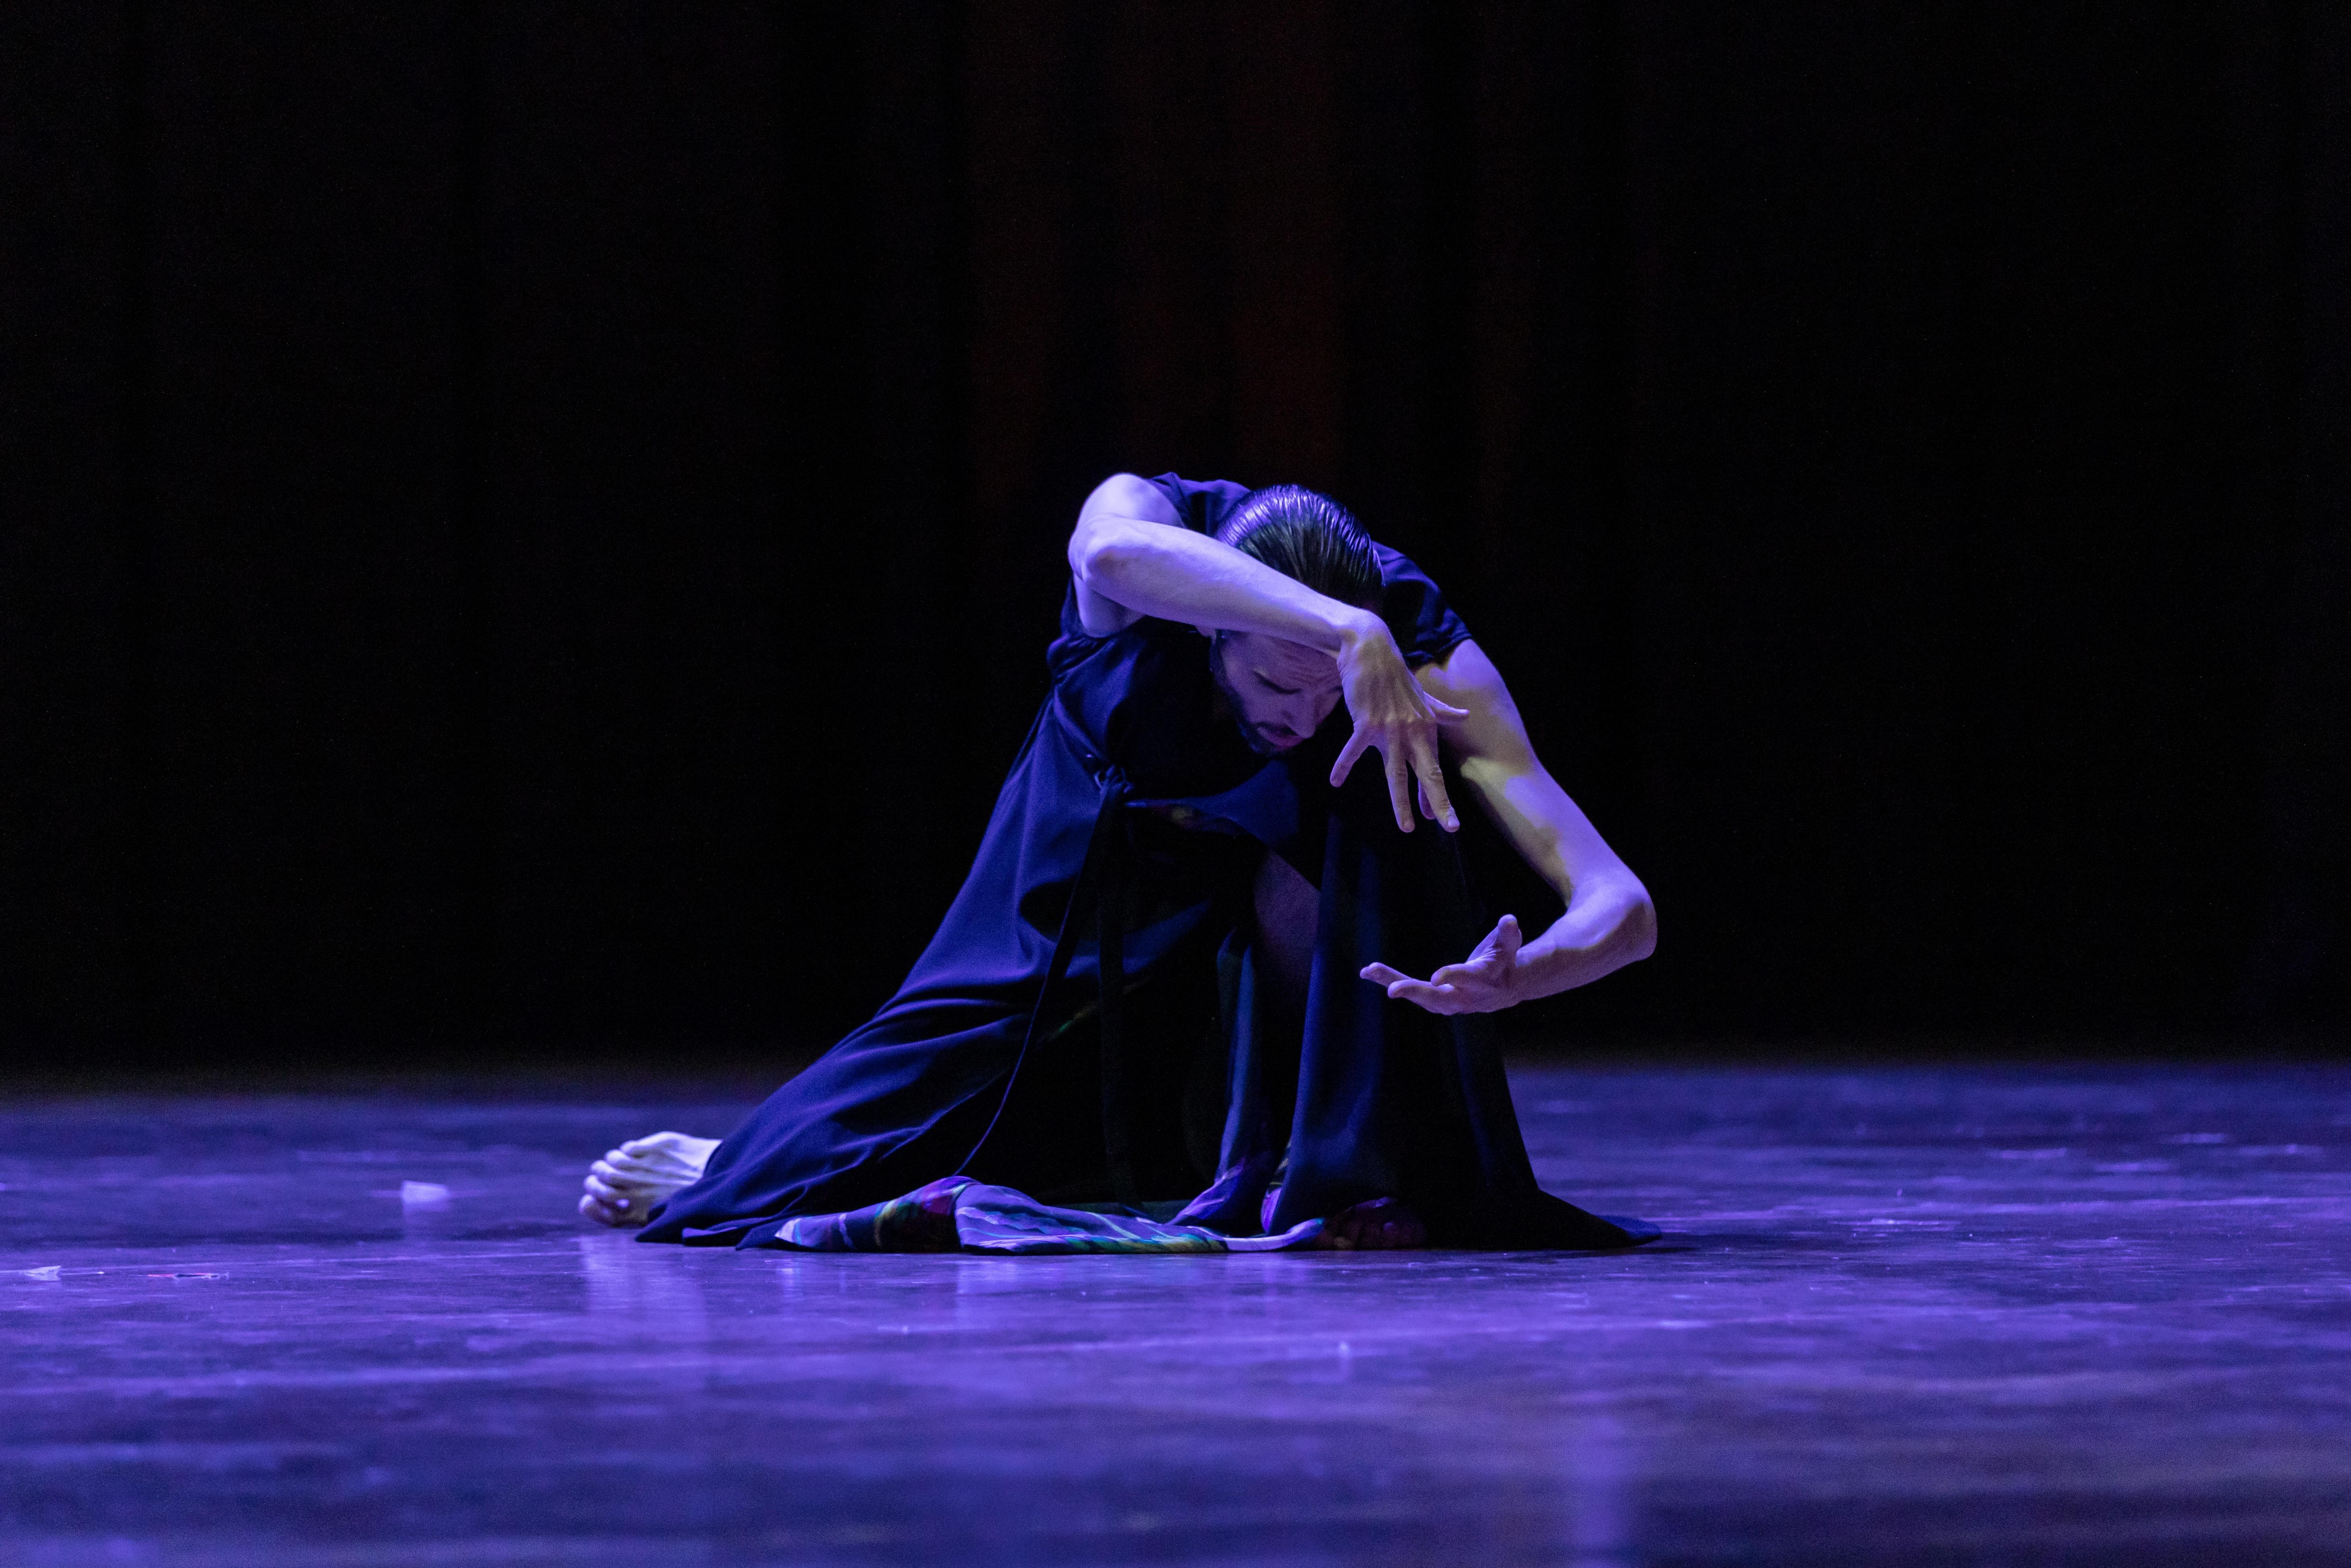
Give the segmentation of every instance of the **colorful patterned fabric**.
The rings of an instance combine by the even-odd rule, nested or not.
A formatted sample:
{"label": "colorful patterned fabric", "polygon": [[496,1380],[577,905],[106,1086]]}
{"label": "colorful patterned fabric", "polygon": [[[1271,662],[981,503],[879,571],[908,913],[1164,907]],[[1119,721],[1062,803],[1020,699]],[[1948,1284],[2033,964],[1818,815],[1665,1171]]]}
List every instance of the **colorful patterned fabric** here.
{"label": "colorful patterned fabric", "polygon": [[952,1251],[1015,1254],[1123,1253],[1198,1253],[1281,1250],[1307,1246],[1321,1237],[1325,1222],[1316,1218],[1273,1236],[1228,1236],[1200,1226],[1159,1220],[1124,1205],[1062,1207],[1043,1204],[1016,1190],[957,1176],[939,1180],[901,1197],[850,1212],[789,1218],[762,1245],[787,1249],[829,1251]]}

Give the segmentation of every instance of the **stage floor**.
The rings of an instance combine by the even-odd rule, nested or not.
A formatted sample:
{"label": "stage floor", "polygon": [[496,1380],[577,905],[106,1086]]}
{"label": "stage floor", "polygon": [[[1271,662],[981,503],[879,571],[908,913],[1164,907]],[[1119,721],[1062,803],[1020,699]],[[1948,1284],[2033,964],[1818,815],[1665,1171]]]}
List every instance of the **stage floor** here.
{"label": "stage floor", "polygon": [[[2088,1065],[1790,1070],[1515,1068],[1514,1084],[1540,1173],[1563,1197],[1665,1224],[1665,1240],[1629,1254],[987,1258],[800,1255],[643,1247],[570,1217],[581,1166],[620,1136],[666,1127],[718,1134],[745,1108],[687,1085],[623,1103],[501,1088],[275,1097],[16,1097],[0,1114],[0,1301],[6,1309],[0,1557],[21,1565],[974,1564],[2346,1563],[2351,1554],[2351,1069]],[[402,1181],[445,1186],[445,1206],[402,1204]]]}

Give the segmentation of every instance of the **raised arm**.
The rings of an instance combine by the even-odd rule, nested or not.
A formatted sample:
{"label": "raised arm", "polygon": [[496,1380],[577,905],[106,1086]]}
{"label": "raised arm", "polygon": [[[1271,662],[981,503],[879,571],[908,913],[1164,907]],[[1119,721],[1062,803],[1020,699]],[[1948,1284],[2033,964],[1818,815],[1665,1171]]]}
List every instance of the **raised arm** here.
{"label": "raised arm", "polygon": [[1540,937],[1525,942],[1515,917],[1506,915],[1468,961],[1439,969],[1424,982],[1379,963],[1365,967],[1364,977],[1385,986],[1390,996],[1437,1012],[1489,1011],[1589,983],[1654,951],[1656,918],[1647,891],[1541,763],[1500,674],[1474,642],[1464,642],[1440,663],[1423,667],[1418,677],[1433,695],[1468,710],[1470,716],[1447,731],[1464,783],[1526,862],[1562,897],[1566,911]]}
{"label": "raised arm", "polygon": [[1377,614],[1329,598],[1227,545],[1183,527],[1160,488],[1134,475],[1120,473],[1097,486],[1083,505],[1068,549],[1082,623],[1092,636],[1111,635],[1146,615],[1214,630],[1261,633],[1313,648],[1336,660],[1354,643],[1393,639]]}
{"label": "raised arm", "polygon": [[1081,623],[1092,636],[1112,636],[1144,615],[1188,624],[1207,633],[1221,631],[1270,636],[1315,650],[1334,661],[1354,731],[1333,768],[1332,784],[1341,784],[1363,752],[1376,747],[1382,755],[1399,829],[1412,831],[1412,796],[1416,779],[1426,810],[1450,831],[1459,821],[1445,792],[1437,748],[1438,727],[1464,716],[1416,682],[1384,620],[1373,610],[1331,599],[1230,547],[1183,527],[1157,486],[1123,473],[1096,486],[1082,507],[1068,549]]}

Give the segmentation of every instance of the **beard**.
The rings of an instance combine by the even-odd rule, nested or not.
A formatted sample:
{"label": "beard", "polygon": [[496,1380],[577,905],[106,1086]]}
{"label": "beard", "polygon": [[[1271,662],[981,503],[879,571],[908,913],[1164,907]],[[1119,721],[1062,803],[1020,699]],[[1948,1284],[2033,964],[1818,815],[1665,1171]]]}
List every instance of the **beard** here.
{"label": "beard", "polygon": [[1222,655],[1225,635],[1221,631],[1211,641],[1209,665],[1217,694],[1216,707],[1232,722],[1249,750],[1260,756],[1270,758],[1285,757],[1293,748],[1276,746],[1246,718],[1246,711],[1239,695],[1227,674]]}

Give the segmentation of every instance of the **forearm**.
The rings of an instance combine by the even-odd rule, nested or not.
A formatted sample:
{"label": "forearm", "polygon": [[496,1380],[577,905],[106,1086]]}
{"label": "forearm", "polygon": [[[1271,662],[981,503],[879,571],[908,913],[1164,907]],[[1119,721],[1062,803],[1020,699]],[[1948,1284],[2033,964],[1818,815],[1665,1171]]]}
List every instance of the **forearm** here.
{"label": "forearm", "polygon": [[1566,907],[1559,918],[1519,950],[1520,973],[1527,998],[1550,995],[1590,982],[1649,955],[1655,945],[1655,914],[1645,887],[1604,845],[1580,810],[1538,764],[1508,765],[1471,757],[1461,767],[1464,783],[1528,864],[1559,894]]}
{"label": "forearm", "polygon": [[1656,913],[1646,888],[1534,755],[1507,694],[1496,688],[1487,697],[1483,712],[1462,728],[1460,770],[1464,784],[1528,865],[1558,894],[1566,907],[1559,919],[1519,950],[1520,973],[1525,997],[1545,996],[1588,983],[1652,953],[1656,938]]}
{"label": "forearm", "polygon": [[1519,950],[1519,973],[1524,999],[1553,994],[1590,983],[1647,956],[1655,949],[1655,912],[1645,891],[1636,883],[1629,887],[1611,882],[1579,888],[1563,914],[1547,930]]}
{"label": "forearm", "polygon": [[1385,632],[1375,614],[1329,598],[1227,546],[1176,524],[1150,517],[1157,493],[1127,476],[1102,486],[1087,503],[1071,544],[1071,565],[1081,587],[1134,613],[1217,630],[1263,633],[1339,655],[1353,642]]}
{"label": "forearm", "polygon": [[1443,659],[1416,672],[1422,686],[1462,710],[1462,719],[1447,734],[1448,747],[1459,762],[1460,781],[1533,870],[1562,896],[1566,911],[1539,936],[1526,941],[1516,916],[1506,914],[1468,959],[1439,968],[1426,980],[1416,979],[1380,961],[1365,966],[1362,977],[1385,987],[1388,996],[1438,1013],[1491,1011],[1589,983],[1654,951],[1656,916],[1646,889],[1539,760],[1502,678],[1474,642],[1462,642]]}

